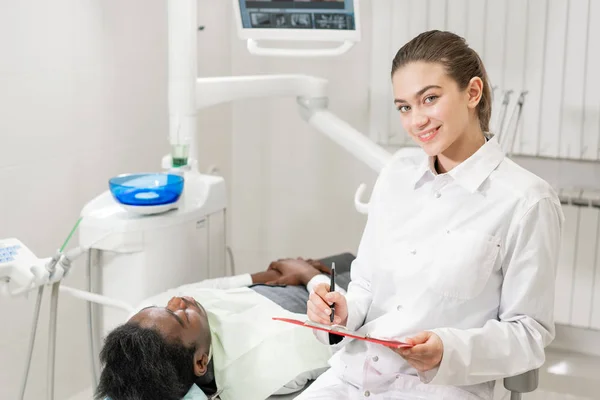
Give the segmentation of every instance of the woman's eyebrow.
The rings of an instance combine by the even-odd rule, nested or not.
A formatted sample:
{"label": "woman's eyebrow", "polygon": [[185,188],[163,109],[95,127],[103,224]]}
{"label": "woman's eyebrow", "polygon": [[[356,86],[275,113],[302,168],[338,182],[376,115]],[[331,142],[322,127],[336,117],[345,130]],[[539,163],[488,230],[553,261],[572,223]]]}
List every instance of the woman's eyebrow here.
{"label": "woman's eyebrow", "polygon": [[[442,89],[441,88],[441,87],[437,85],[428,85],[417,92],[414,97],[419,97],[423,94],[428,90],[434,88]],[[406,101],[402,99],[396,99],[395,98],[394,103],[406,103]]]}

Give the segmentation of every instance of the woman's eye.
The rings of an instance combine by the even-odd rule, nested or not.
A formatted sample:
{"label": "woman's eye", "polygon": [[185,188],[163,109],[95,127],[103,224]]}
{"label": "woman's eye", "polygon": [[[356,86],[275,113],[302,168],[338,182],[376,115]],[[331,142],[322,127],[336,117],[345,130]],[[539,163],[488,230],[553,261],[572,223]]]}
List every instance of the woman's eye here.
{"label": "woman's eye", "polygon": [[427,96],[425,99],[425,103],[430,103],[434,101],[434,100],[438,98],[438,96],[432,95],[431,96]]}
{"label": "woman's eye", "polygon": [[410,109],[410,107],[405,105],[397,107],[398,111],[400,111],[402,113],[408,112]]}

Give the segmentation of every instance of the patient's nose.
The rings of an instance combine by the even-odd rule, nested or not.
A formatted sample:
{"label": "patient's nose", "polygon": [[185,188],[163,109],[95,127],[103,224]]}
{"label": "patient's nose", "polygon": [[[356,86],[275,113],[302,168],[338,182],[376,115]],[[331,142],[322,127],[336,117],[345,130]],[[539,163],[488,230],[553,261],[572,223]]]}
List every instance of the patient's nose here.
{"label": "patient's nose", "polygon": [[195,302],[194,298],[193,298],[189,296],[184,296],[181,298],[189,303],[193,303]]}
{"label": "patient's nose", "polygon": [[185,309],[187,306],[185,302],[182,298],[178,297],[174,297],[167,303],[167,308],[172,311],[176,311],[178,310]]}

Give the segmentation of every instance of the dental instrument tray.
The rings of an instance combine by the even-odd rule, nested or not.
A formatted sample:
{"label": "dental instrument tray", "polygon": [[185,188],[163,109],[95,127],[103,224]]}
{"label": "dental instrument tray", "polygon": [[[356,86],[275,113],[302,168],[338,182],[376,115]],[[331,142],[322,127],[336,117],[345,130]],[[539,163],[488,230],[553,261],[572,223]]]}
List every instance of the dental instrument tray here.
{"label": "dental instrument tray", "polygon": [[129,210],[140,213],[147,214],[152,214],[166,211],[173,208],[180,198],[184,187],[184,177],[175,174],[161,173],[144,173],[140,174],[124,174],[114,177],[109,180],[109,188],[111,193],[115,200]]}

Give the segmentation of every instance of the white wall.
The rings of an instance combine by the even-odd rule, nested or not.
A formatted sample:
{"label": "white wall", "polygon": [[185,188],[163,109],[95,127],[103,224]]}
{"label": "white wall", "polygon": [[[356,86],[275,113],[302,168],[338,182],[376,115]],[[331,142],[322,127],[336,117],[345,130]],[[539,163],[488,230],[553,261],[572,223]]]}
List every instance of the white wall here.
{"label": "white wall", "polygon": [[[166,29],[165,2],[105,0],[57,0],[51,1],[18,0],[0,2],[0,238],[18,237],[39,256],[48,256],[60,246],[76,220],[83,205],[94,196],[107,189],[107,179],[119,173],[159,169],[161,156],[167,152]],[[84,303],[64,296],[60,298],[58,338],[56,399],[62,399],[89,384]],[[0,399],[16,399],[23,369],[35,296],[14,300],[0,297]],[[48,301],[47,295],[43,307],[27,399],[45,399]],[[79,263],[66,284],[83,288],[83,272]]]}
{"label": "white wall", "polygon": [[[600,37],[600,2],[595,0],[439,0],[381,0],[373,3],[378,22],[373,34],[372,105],[371,135],[378,140],[390,144],[402,145],[412,142],[403,130],[390,98],[389,71],[391,59],[402,45],[420,32],[430,29],[450,30],[464,37],[483,59],[492,85],[498,87],[494,109],[499,112],[504,90],[512,90],[511,110],[522,90],[527,90],[523,112],[512,153],[530,156],[556,157],[578,160],[600,160],[600,77],[597,73],[600,63],[597,42]],[[498,135],[495,123],[497,112],[493,112],[491,128]]]}
{"label": "white wall", "polygon": [[[309,128],[299,115],[294,98],[239,101],[233,105],[232,172],[232,242],[239,270],[252,271],[265,268],[270,260],[282,257],[320,257],[343,251],[355,252],[366,218],[355,211],[353,205],[354,192],[360,183],[366,182],[371,190],[376,175],[355,160],[323,135]],[[330,110],[366,134],[368,126],[368,99],[371,16],[371,1],[360,1],[363,23],[363,40],[344,56],[317,60],[258,57],[248,54],[244,42],[237,40],[232,41],[232,62],[234,75],[280,73],[305,73],[329,79]]]}

